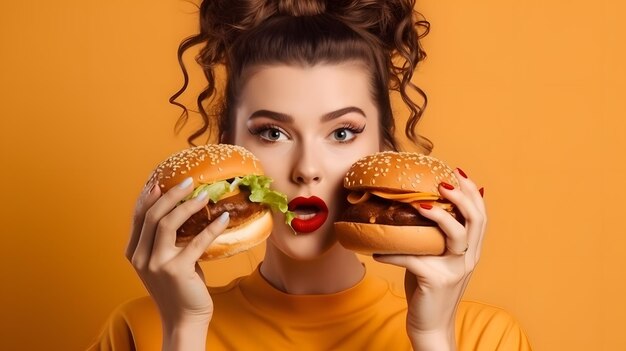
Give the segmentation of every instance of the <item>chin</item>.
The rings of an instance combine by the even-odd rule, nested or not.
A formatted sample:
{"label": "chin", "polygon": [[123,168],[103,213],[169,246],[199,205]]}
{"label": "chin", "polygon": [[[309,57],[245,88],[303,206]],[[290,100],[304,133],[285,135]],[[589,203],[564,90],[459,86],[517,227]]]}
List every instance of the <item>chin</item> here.
{"label": "chin", "polygon": [[274,229],[268,240],[267,244],[273,246],[284,255],[294,260],[306,261],[318,259],[339,243],[334,235],[333,220],[330,218],[318,229],[311,233],[295,235],[292,230],[288,225],[284,224],[284,220],[281,221],[282,214],[274,214]]}

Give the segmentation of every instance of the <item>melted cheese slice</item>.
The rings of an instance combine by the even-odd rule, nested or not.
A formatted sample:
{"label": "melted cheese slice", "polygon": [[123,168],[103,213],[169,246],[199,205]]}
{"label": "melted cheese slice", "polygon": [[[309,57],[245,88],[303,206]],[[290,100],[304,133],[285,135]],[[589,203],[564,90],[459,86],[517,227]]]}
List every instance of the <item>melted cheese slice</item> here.
{"label": "melted cheese slice", "polygon": [[352,192],[348,195],[347,199],[350,204],[358,204],[366,201],[373,195],[386,199],[406,203],[415,208],[418,209],[420,203],[427,203],[441,208],[447,211],[452,211],[452,203],[436,202],[436,200],[440,199],[438,195],[433,193],[388,193],[381,191],[372,191],[370,192]]}
{"label": "melted cheese slice", "polygon": [[395,201],[406,203],[410,203],[418,201],[435,201],[439,199],[439,195],[432,193],[388,193],[381,191],[373,191],[369,192],[351,192],[347,198],[348,202],[352,204],[356,204],[361,203],[366,201],[373,195],[382,198]]}
{"label": "melted cheese slice", "polygon": [[423,192],[417,193],[403,193],[397,194],[391,193],[387,193],[380,191],[371,191],[371,194],[382,198],[396,201],[400,202],[409,203],[416,201],[435,200],[439,199],[439,195],[432,193],[427,193]]}
{"label": "melted cheese slice", "polygon": [[356,204],[361,203],[366,201],[370,198],[371,194],[368,192],[352,192],[347,196],[347,201],[351,204]]}

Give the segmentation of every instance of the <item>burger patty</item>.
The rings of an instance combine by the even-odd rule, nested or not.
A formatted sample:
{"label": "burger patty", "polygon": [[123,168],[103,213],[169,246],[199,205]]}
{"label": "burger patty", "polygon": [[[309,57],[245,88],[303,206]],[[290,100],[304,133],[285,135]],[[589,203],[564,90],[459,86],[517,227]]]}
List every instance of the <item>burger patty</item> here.
{"label": "burger patty", "polygon": [[177,231],[177,236],[195,236],[216,218],[224,212],[228,211],[231,217],[227,228],[236,227],[247,221],[256,214],[260,213],[266,209],[263,204],[252,202],[248,199],[250,193],[247,189],[240,188],[240,193],[221,200],[216,203],[209,202],[205,207],[190,217]]}
{"label": "burger patty", "polygon": [[[341,221],[371,224],[378,224],[402,226],[437,226],[437,223],[420,215],[417,210],[408,204],[372,196],[371,198],[364,202],[349,206],[342,216]],[[455,209],[453,216],[462,220],[462,216]]]}

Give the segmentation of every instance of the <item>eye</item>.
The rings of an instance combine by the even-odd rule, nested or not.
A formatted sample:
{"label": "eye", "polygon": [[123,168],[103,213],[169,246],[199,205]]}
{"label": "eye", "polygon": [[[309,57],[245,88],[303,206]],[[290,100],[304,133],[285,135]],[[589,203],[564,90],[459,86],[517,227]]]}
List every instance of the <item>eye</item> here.
{"label": "eye", "polygon": [[338,142],[342,143],[346,143],[352,141],[358,134],[362,133],[366,126],[358,127],[351,124],[347,124],[336,130],[332,132],[332,138]]}
{"label": "eye", "polygon": [[347,129],[339,129],[333,132],[333,134],[336,140],[341,141],[345,141],[353,139],[356,135],[351,131]]}
{"label": "eye", "polygon": [[250,128],[249,131],[252,135],[258,135],[262,142],[275,142],[288,139],[286,133],[276,126],[270,125],[265,125],[254,128]]}
{"label": "eye", "polygon": [[281,131],[275,128],[270,128],[265,130],[258,134],[263,138],[272,141],[276,141],[280,140],[280,139],[283,134]]}

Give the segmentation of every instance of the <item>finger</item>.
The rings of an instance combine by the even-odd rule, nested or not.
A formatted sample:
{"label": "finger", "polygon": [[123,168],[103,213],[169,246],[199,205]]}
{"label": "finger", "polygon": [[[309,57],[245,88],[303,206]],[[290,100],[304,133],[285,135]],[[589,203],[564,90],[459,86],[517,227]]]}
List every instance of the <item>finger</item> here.
{"label": "finger", "polygon": [[[419,264],[419,261],[415,262],[416,257],[412,255],[390,254],[373,254],[373,259],[379,262],[384,263],[390,264],[401,267],[405,268],[411,272],[415,272],[416,271],[415,267],[416,263]],[[417,284],[417,281],[414,283]]]}
{"label": "finger", "polygon": [[140,236],[146,212],[156,201],[160,194],[160,190],[155,184],[149,183],[144,188],[144,189],[138,198],[136,202],[130,234],[125,253],[125,257],[130,261],[136,249]]}
{"label": "finger", "polygon": [[445,210],[441,208],[428,205],[420,205],[418,212],[423,216],[437,223],[446,236],[446,247],[454,250],[458,247],[460,251],[464,250],[467,245],[467,236],[465,227],[450,214]]}
{"label": "finger", "polygon": [[[434,256],[420,256],[397,254],[386,254],[382,255],[374,254],[373,259],[379,262],[406,268],[408,272],[409,272],[416,276],[415,281],[405,275],[405,282],[411,283],[411,287],[419,285],[420,278],[429,278],[429,280],[433,280],[442,279],[453,271],[448,268],[443,269],[440,267],[448,267],[449,263],[442,264],[444,260],[449,261],[450,257]],[[459,262],[464,260],[455,260]]]}
{"label": "finger", "polygon": [[[415,288],[425,277],[429,284],[421,286],[422,289],[427,289],[434,286],[442,286],[462,283],[465,272],[465,260],[462,258],[452,258],[449,256],[425,256],[403,255],[378,255],[376,254],[372,256],[376,261],[406,268],[408,271],[405,276],[405,284],[409,284],[405,289]],[[415,274],[415,278],[412,278],[409,273]]]}
{"label": "finger", "polygon": [[147,210],[142,226],[140,237],[136,248],[132,258],[133,266],[140,268],[146,266],[153,248],[157,225],[160,220],[175,207],[187,195],[193,190],[193,178],[187,178],[182,182],[169,190],[162,196]]}
{"label": "finger", "polygon": [[484,203],[483,196],[475,183],[468,177],[466,173],[459,168],[456,168],[453,173],[454,173],[459,183],[459,187],[462,192],[467,195],[475,206],[480,210],[484,211]]}
{"label": "finger", "polygon": [[447,199],[454,204],[456,208],[460,211],[464,218],[466,223],[479,220],[483,217],[478,215],[480,214],[478,209],[471,199],[460,189],[442,181],[438,186],[439,191],[443,197]]}
{"label": "finger", "polygon": [[158,262],[162,255],[171,256],[172,249],[176,247],[176,231],[193,215],[202,210],[206,213],[206,207],[208,200],[208,192],[202,191],[198,196],[181,204],[160,220],[157,228],[151,257]]}
{"label": "finger", "polygon": [[484,238],[487,220],[486,215],[486,208],[484,200],[484,188],[477,189],[477,185],[459,168],[456,168],[454,172],[458,180],[461,191],[469,197],[477,208],[482,217],[482,226],[477,230],[472,227],[471,231],[468,235],[469,242],[477,258],[480,256],[482,246]]}
{"label": "finger", "polygon": [[465,220],[466,233],[466,237],[464,242],[449,243],[449,248],[454,252],[464,252],[469,243],[474,252],[475,251],[480,241],[480,236],[484,229],[483,225],[485,219],[484,212],[480,211],[468,197],[461,190],[443,182],[439,186],[439,190],[442,196],[450,200],[461,213]]}
{"label": "finger", "polygon": [[215,239],[224,232],[228,225],[230,216],[228,212],[224,212],[212,222],[201,232],[192,239],[189,243],[182,251],[179,256],[182,261],[188,264],[192,264],[196,263]]}

